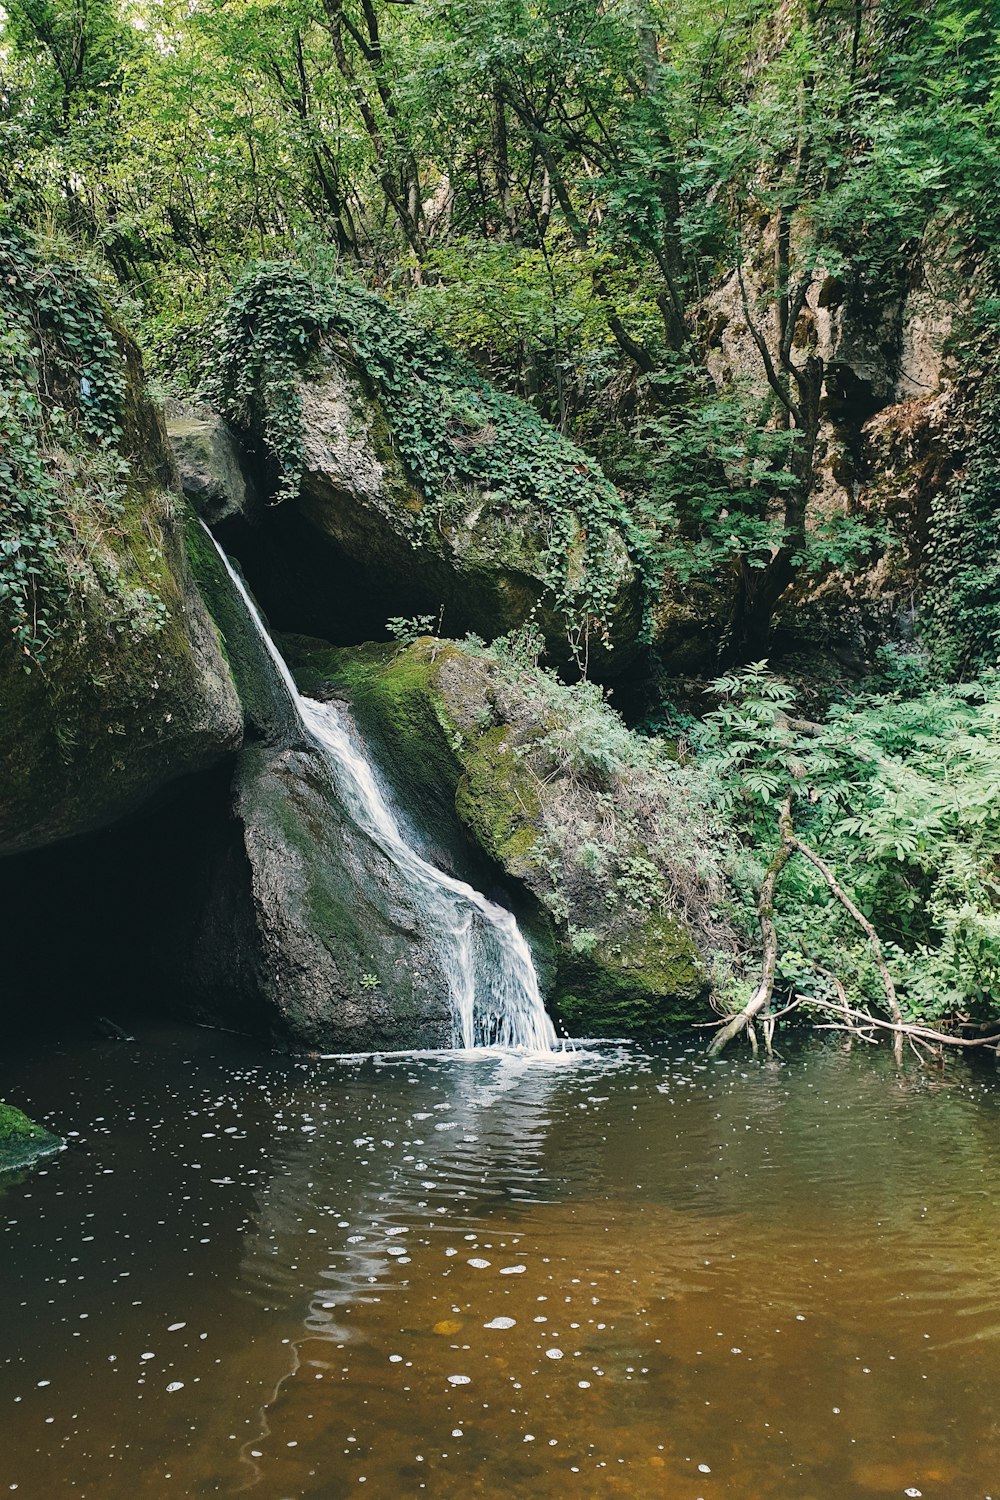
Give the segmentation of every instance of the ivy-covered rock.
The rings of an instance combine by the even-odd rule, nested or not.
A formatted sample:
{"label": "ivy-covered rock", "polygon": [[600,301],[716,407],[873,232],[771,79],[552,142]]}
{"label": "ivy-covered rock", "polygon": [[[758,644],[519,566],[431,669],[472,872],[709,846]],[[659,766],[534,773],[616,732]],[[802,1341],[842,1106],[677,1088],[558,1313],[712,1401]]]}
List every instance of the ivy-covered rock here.
{"label": "ivy-covered rock", "polygon": [[406,648],[376,645],[338,651],[298,636],[282,640],[304,691],[346,695],[359,724],[441,863],[461,835],[529,902],[529,931],[555,954],[548,1005],[576,1035],[656,1036],[701,1014],[708,985],[701,953],[727,941],[718,913],[723,887],[713,851],[713,825],[687,772],[626,730],[589,683],[568,689],[528,662],[497,651],[473,651],[427,637]]}
{"label": "ivy-covered rock", "polygon": [[[291,506],[386,602],[385,614],[401,613],[391,601],[444,617],[451,630],[471,629],[490,639],[534,618],[555,661],[587,663],[591,672],[613,674],[635,656],[642,623],[641,591],[636,556],[641,547],[618,493],[594,463],[523,403],[489,386],[444,346],[383,300],[344,283],[311,283],[299,270],[267,266],[238,287],[215,342],[215,398],[245,444],[257,450],[261,492],[276,506]],[[264,529],[278,525],[263,504],[254,518]],[[189,432],[180,439],[183,452],[192,444]]]}
{"label": "ivy-covered rock", "polygon": [[190,573],[181,508],[158,414],[148,398],[137,350],[108,316],[92,283],[69,267],[48,265],[10,235],[0,237],[0,297],[8,331],[0,353],[0,755],[0,854],[32,848],[111,823],[147,801],[167,784],[210,765],[239,745],[243,733],[240,703],[219,640]]}
{"label": "ivy-covered rock", "polygon": [[0,1173],[25,1167],[40,1159],[58,1152],[65,1144],[61,1139],[33,1122],[19,1110],[0,1101]]}

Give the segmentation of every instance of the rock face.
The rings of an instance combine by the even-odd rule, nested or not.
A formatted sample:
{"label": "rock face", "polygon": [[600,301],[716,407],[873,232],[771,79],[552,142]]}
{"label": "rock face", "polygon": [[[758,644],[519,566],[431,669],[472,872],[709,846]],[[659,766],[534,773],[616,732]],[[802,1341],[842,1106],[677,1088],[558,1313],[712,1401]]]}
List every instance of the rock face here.
{"label": "rock face", "polygon": [[[435,616],[442,605],[449,626],[469,628],[489,640],[520,626],[533,614],[555,660],[568,658],[565,620],[555,606],[547,578],[548,535],[544,517],[536,512],[519,513],[479,488],[457,485],[436,524],[427,525],[425,498],[410,478],[394,446],[392,433],[373,391],[345,354],[330,348],[317,374],[302,385],[305,460],[299,509],[308,522],[344,556],[376,580],[381,594],[422,602]],[[609,527],[603,542],[604,564],[615,580],[607,645],[595,639],[592,652],[599,668],[620,668],[633,656],[641,622],[638,579],[622,535]],[[568,578],[583,563],[581,539],[578,556],[566,555],[565,567]]]}
{"label": "rock face", "polygon": [[0,1173],[23,1168],[32,1164],[36,1161],[62,1150],[65,1144],[62,1140],[31,1121],[19,1110],[0,1102]]}
{"label": "rock face", "polygon": [[329,768],[315,751],[303,746],[274,752],[253,748],[244,752],[237,777],[235,807],[250,875],[257,987],[290,1035],[309,1045],[347,1051],[452,1045],[452,1014],[447,988],[400,873],[344,815]]}
{"label": "rock face", "polygon": [[213,545],[201,530],[193,530],[191,541],[196,575],[215,619],[246,714],[247,740],[238,757],[232,784],[231,820],[206,858],[189,918],[194,935],[179,978],[180,987],[206,1014],[263,1015],[272,1032],[305,1045],[347,1051],[451,1044],[452,1020],[448,990],[399,874],[345,813],[329,763],[308,738],[287,691]]}
{"label": "rock face", "polygon": [[222,419],[208,407],[196,402],[167,401],[164,410],[167,437],[175,461],[182,489],[201,517],[212,526],[247,511],[250,502],[241,454],[232,433]]}
{"label": "rock face", "polygon": [[120,340],[126,378],[123,450],[129,464],[129,478],[119,513],[112,522],[78,496],[73,499],[76,554],[65,563],[74,580],[61,639],[45,666],[28,670],[12,643],[0,648],[0,855],[30,849],[103,826],[135,810],[177,779],[200,772],[236,749],[242,738],[242,710],[212,622],[192,578],[185,551],[182,503],[176,494],[159,416],[147,397],[135,348]]}
{"label": "rock face", "polygon": [[[643,611],[639,574],[626,536],[627,520],[619,495],[593,462],[526,405],[488,386],[432,337],[408,324],[387,302],[342,288],[325,291],[286,269],[274,286],[265,277],[235,300],[232,325],[220,342],[219,397],[234,426],[230,435],[206,410],[172,410],[169,427],[186,492],[201,512],[230,522],[230,538],[266,606],[288,627],[347,642],[384,637],[388,617],[431,615],[455,635],[471,630],[489,640],[535,620],[554,662],[586,661],[591,675],[613,676],[638,653]],[[268,313],[271,340],[278,297],[301,302],[312,345],[296,323],[288,347],[260,348],[257,310]],[[242,476],[234,467],[235,441],[245,458]]]}
{"label": "rock face", "polygon": [[[844,569],[831,565],[821,577],[795,584],[777,607],[775,636],[780,649],[817,646],[848,667],[862,668],[879,644],[910,641],[925,585],[931,505],[963,462],[969,439],[963,421],[965,376],[952,344],[953,331],[967,315],[982,283],[976,266],[956,267],[951,244],[924,247],[919,261],[899,272],[897,283],[872,290],[832,275],[818,276],[808,294],[796,332],[795,348],[810,348],[825,368],[813,512],[818,523],[846,515],[872,523],[871,555]],[[737,386],[763,394],[767,383],[748,323],[735,270],[705,300],[698,312],[709,372],[719,389]],[[658,624],[667,663],[683,671],[698,660],[698,620],[711,616],[718,603],[665,598]],[[769,257],[774,253],[774,227],[769,224],[742,271],[753,301],[755,289],[771,275]],[[773,346],[776,330],[773,314],[766,330]]]}
{"label": "rock face", "polygon": [[708,987],[697,941],[713,898],[711,882],[695,871],[709,830],[698,826],[698,811],[685,803],[683,787],[649,765],[631,771],[586,739],[605,729],[591,692],[578,712],[572,689],[538,687],[542,675],[504,666],[444,642],[424,640],[406,649],[375,646],[333,652],[298,637],[283,641],[307,692],[344,691],[383,767],[402,789],[438,862],[447,863],[463,835],[528,903],[526,925],[551,984],[550,1007],[576,1035],[656,1035],[696,1014]]}

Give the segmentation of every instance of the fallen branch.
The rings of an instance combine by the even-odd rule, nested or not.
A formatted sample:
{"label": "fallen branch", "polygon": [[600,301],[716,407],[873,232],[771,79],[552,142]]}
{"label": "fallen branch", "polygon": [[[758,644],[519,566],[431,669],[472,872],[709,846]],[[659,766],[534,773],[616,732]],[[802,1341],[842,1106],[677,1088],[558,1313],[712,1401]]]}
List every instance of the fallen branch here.
{"label": "fallen branch", "polygon": [[903,1035],[899,1028],[905,1023],[892,978],[885,960],[881,944],[875,928],[854,903],[820,856],[800,840],[791,828],[789,812],[789,828],[788,841],[794,849],[810,862],[823,878],[831,892],[857,924],[861,927],[869,941],[873,957],[882,982],[887,1008],[897,1031],[894,1046],[897,1064],[902,1061]]}
{"label": "fallen branch", "polygon": [[901,1039],[905,1037],[919,1041],[959,1047],[1000,1047],[1000,1033],[984,1037],[968,1038],[940,1032],[917,1023],[887,1021],[864,1011],[842,1006],[808,996],[799,996],[800,1003],[846,1016],[843,1021],[817,1024],[816,1029],[855,1030],[849,1023],[859,1023],[862,1029],[876,1028],[898,1033]]}
{"label": "fallen branch", "polygon": [[717,1056],[769,1003],[773,993],[778,953],[777,935],[773,915],[775,887],[779,875],[787,863],[794,849],[794,835],[791,819],[791,796],[783,803],[779,817],[779,846],[769,866],[758,898],[757,913],[762,935],[763,955],[761,979],[754,993],[743,1009],[724,1024],[711,1041],[708,1051],[710,1056]]}

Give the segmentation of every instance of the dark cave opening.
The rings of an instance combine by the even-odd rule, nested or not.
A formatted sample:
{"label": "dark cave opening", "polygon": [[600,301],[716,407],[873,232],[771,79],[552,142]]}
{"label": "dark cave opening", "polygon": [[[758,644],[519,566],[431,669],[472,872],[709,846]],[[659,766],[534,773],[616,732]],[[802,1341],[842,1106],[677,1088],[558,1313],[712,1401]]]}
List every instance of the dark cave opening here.
{"label": "dark cave opening", "polygon": [[368,566],[345,555],[292,505],[288,503],[258,511],[252,523],[237,515],[214,528],[221,547],[238,562],[262,612],[276,630],[313,636],[340,647],[392,639],[387,623],[391,618],[434,617],[444,635],[457,639],[469,630],[469,620],[450,604],[442,613],[442,599],[415,575],[410,583],[388,582],[378,566]]}
{"label": "dark cave opening", "polygon": [[222,868],[237,885],[243,874],[235,864],[230,791],[233,764],[229,759],[208,772],[176,782],[157,799],[126,820],[96,832],[0,860],[0,908],[5,914],[5,1034],[30,1035],[107,1017],[127,1029],[129,1017],[171,1017],[220,1021],[243,1032],[267,1035],[270,1021],[235,973],[228,989],[205,971],[214,944],[230,957],[239,938],[232,915],[210,899]]}

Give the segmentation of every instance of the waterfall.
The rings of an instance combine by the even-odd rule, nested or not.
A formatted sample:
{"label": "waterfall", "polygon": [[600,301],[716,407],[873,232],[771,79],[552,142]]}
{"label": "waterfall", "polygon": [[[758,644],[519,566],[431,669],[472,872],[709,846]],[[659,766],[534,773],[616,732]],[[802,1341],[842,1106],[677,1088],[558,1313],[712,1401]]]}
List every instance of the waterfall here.
{"label": "waterfall", "polygon": [[463,1048],[502,1047],[542,1053],[554,1051],[557,1037],[542,1000],[530,951],[513,915],[464,882],[452,878],[425,861],[408,842],[380,788],[374,772],[343,708],[301,696],[285,661],[274,644],[249,593],[221,547],[205,527],[288,694],[305,738],[328,763],[348,816],[405,877],[412,901],[437,954],[451,997],[455,1045]]}

